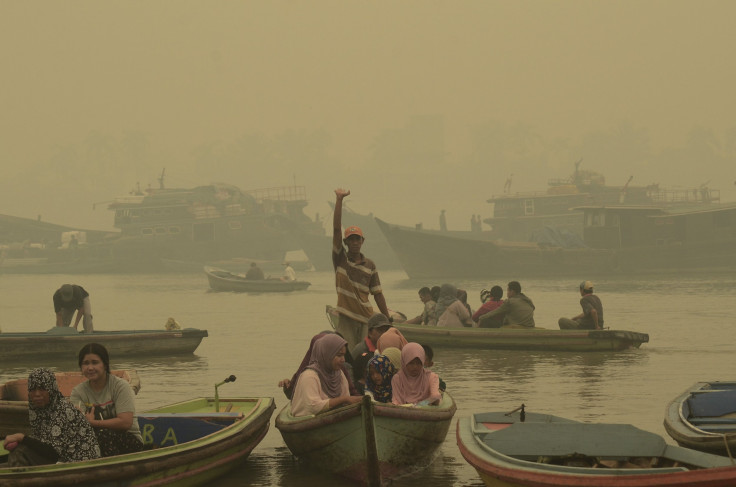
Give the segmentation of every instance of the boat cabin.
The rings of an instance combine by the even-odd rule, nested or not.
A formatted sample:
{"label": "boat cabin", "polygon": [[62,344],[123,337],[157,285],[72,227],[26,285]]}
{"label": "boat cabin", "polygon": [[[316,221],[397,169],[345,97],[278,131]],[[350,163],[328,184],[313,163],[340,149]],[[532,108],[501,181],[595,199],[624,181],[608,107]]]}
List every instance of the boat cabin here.
{"label": "boat cabin", "polygon": [[589,247],[597,249],[618,249],[659,246],[672,246],[698,244],[723,243],[736,240],[736,204],[691,207],[615,206],[581,207],[575,208],[583,211],[583,239]]}

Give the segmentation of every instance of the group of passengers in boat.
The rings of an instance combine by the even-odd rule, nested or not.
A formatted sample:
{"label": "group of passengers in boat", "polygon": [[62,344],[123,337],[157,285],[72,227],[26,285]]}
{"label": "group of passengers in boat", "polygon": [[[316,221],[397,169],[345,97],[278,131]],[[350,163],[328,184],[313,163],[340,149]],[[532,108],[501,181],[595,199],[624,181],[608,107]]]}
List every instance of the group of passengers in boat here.
{"label": "group of passengers in boat", "polygon": [[[517,281],[510,281],[507,286],[507,299],[503,300],[503,289],[497,285],[492,286],[490,291],[483,289],[480,294],[482,304],[474,313],[467,302],[467,293],[451,284],[444,284],[440,287],[422,287],[419,291],[419,297],[424,306],[422,313],[413,318],[405,321],[405,323],[444,327],[520,328],[535,328],[534,316],[535,306],[532,300],[521,291],[521,284]],[[587,280],[580,283],[579,288],[581,297],[580,304],[583,312],[572,318],[559,318],[558,323],[559,329],[603,329],[603,308],[600,298],[594,294],[592,282]]]}
{"label": "group of passengers in boat", "polygon": [[78,364],[83,376],[88,379],[74,387],[68,401],[59,389],[56,377],[52,371],[46,368],[35,368],[28,376],[30,434],[18,433],[7,435],[2,446],[9,451],[8,466],[12,467],[51,464],[59,462],[72,462],[141,451],[144,447],[135,411],[134,394],[128,382],[110,373],[109,356],[105,347],[96,343],[88,343],[78,353]]}
{"label": "group of passengers in boat", "polygon": [[[365,358],[359,362],[352,358],[347,348],[347,341],[338,333],[326,331],[314,336],[302,363],[291,379],[284,379],[279,383],[287,397],[291,399],[291,413],[295,416],[315,415],[335,408],[361,402],[363,395],[369,395],[374,401],[399,405],[437,405],[441,401],[444,385],[437,374],[428,370],[432,365],[433,354],[430,347],[407,341],[398,331],[392,328],[385,315],[377,314],[372,317],[373,323],[379,325],[372,329],[383,328],[387,322],[389,329],[383,331],[373,350],[360,354]],[[391,337],[390,346],[381,342],[384,336]],[[358,353],[359,346],[353,350]],[[393,329],[397,333],[388,333]]]}

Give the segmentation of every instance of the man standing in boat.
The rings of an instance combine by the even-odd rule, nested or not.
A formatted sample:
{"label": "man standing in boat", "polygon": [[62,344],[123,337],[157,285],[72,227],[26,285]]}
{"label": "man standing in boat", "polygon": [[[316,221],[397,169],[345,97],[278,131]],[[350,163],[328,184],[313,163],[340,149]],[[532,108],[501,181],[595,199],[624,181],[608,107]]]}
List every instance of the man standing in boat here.
{"label": "man standing in boat", "polygon": [[583,312],[572,318],[559,318],[558,323],[560,329],[587,329],[596,330],[603,329],[603,309],[601,301],[598,296],[593,294],[593,285],[591,281],[582,281],[579,287],[581,297],[580,302]]}
{"label": "man standing in boat", "polygon": [[77,313],[74,328],[78,329],[79,321],[83,318],[83,326],[85,333],[89,333],[93,332],[93,321],[89,293],[81,286],[69,284],[64,284],[54,293],[53,298],[54,307],[56,315],[56,326],[60,327],[64,326],[69,327],[76,310]]}
{"label": "man standing in boat", "polygon": [[340,314],[336,330],[348,343],[348,350],[351,350],[367,336],[369,318],[375,313],[368,297],[372,294],[377,307],[386,316],[390,316],[376,267],[373,261],[367,258],[360,252],[364,239],[362,230],[356,226],[348,226],[342,233],[342,200],[351,193],[339,187],[335,190],[336,198],[333,220],[333,243],[332,256],[336,277],[336,289],[338,298],[336,310]]}

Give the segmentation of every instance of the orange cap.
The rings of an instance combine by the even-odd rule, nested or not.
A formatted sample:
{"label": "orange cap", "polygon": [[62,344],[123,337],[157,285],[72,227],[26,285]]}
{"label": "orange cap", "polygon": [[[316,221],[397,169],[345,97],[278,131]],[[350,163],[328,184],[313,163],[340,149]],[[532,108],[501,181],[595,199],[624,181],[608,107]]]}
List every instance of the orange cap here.
{"label": "orange cap", "polygon": [[350,226],[345,229],[344,236],[344,238],[347,238],[352,235],[358,235],[363,238],[364,238],[362,231],[359,227],[355,226]]}

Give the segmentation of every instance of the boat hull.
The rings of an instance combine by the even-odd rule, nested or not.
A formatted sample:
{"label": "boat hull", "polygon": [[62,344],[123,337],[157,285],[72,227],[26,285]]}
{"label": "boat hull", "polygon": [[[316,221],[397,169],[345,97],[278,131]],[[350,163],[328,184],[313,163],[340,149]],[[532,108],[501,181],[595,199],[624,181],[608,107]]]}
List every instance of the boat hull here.
{"label": "boat hull", "polygon": [[729,455],[729,448],[731,453],[736,452],[736,417],[736,382],[700,382],[695,384],[671,401],[666,408],[664,426],[667,433],[681,446],[720,455]]}
{"label": "boat hull", "polygon": [[408,340],[428,345],[452,348],[501,349],[520,350],[567,351],[587,352],[592,351],[616,351],[639,347],[650,340],[648,334],[622,330],[559,330],[536,328],[527,329],[515,328],[448,328],[417,325],[395,324],[394,325]]}
{"label": "boat hull", "polygon": [[[170,407],[139,414],[144,440],[156,437],[156,428],[160,427],[169,433],[169,439],[181,430],[181,438],[189,432],[192,419],[204,426],[215,422],[228,422],[226,426],[191,441],[171,444],[166,443],[157,448],[137,453],[81,462],[31,467],[0,469],[0,484],[16,487],[75,486],[103,487],[110,486],[120,487],[175,486],[192,486],[204,484],[226,473],[244,461],[268,431],[271,416],[275,408],[273,398],[235,398],[221,399],[221,403],[247,401],[253,403],[243,414],[231,413],[180,413],[174,411],[170,414],[163,412]],[[177,417],[178,413],[188,416],[182,421]],[[177,423],[183,423],[183,429],[177,430]]]}
{"label": "boat hull", "polygon": [[[476,469],[486,485],[496,487],[548,487],[589,486],[603,487],[672,486],[723,487],[735,485],[736,480],[736,468],[725,458],[666,444],[662,438],[629,425],[606,425],[586,424],[546,415],[526,413],[526,423],[502,413],[483,413],[460,419],[457,424],[457,444],[465,460]],[[583,466],[583,460],[607,461],[610,467]],[[643,458],[659,459],[660,463],[639,466],[634,463]],[[567,460],[561,464],[555,463],[558,459]]]}
{"label": "boat hull", "polygon": [[[373,429],[364,428],[364,421],[366,402],[334,410],[315,416],[296,418],[290,414],[290,404],[283,408],[276,420],[276,425],[290,451],[300,459],[320,469],[335,473],[361,483],[371,484],[371,477],[377,475],[380,480],[392,479],[428,465],[447,435],[456,407],[453,398],[446,393],[439,406],[419,407],[406,407],[377,403],[372,404]],[[375,458],[370,447],[371,436],[375,442]]]}
{"label": "boat hull", "polygon": [[210,287],[213,291],[224,292],[251,292],[255,293],[274,292],[288,292],[306,290],[312,283],[305,281],[283,281],[276,279],[250,280],[225,270],[209,266],[205,266],[204,270],[207,276]]}
{"label": "boat hull", "polygon": [[199,345],[204,337],[208,336],[207,330],[189,328],[173,331],[159,330],[97,331],[90,333],[80,333],[70,327],[55,327],[46,332],[28,333],[0,333],[0,362],[11,360],[19,361],[36,359],[40,356],[59,358],[75,357],[83,345],[92,342],[102,343],[114,357],[132,356],[162,356],[192,354]]}
{"label": "boat hull", "polygon": [[501,245],[489,240],[465,238],[448,235],[411,230],[376,219],[378,225],[396,254],[405,272],[413,279],[426,279],[446,277],[486,278],[490,275],[540,276],[591,275],[615,271],[617,266],[616,254],[612,251],[599,249],[579,249],[545,248],[533,244]]}

